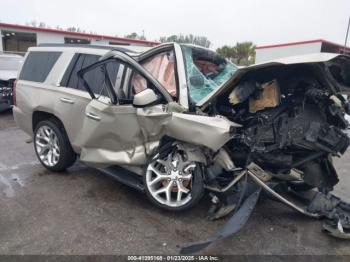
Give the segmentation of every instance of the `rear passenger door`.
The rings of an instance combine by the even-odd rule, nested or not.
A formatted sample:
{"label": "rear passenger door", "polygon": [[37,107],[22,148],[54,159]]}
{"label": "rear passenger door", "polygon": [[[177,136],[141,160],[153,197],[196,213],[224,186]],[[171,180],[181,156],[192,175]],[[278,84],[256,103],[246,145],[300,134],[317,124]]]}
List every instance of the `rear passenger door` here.
{"label": "rear passenger door", "polygon": [[[81,152],[81,145],[78,139],[82,132],[86,106],[91,102],[91,97],[85,88],[84,88],[82,80],[78,77],[77,72],[83,68],[95,63],[99,60],[100,55],[76,53],[73,57],[64,74],[60,83],[59,94],[57,97],[56,109],[57,113],[64,125],[71,143],[75,151],[79,153]],[[98,81],[102,78],[101,72],[96,71],[93,77],[92,81]],[[110,69],[113,67],[112,79],[116,79],[117,69],[116,65],[111,64]]]}

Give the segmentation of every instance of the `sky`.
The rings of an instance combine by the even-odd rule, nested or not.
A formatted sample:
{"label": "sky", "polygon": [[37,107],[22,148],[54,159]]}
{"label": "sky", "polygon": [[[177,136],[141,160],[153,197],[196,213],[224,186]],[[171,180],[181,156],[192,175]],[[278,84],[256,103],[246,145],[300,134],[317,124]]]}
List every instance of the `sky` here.
{"label": "sky", "polygon": [[60,0],[56,1],[44,0],[0,0],[0,21],[4,23],[24,24],[31,21],[44,22],[53,27],[59,26],[63,28],[73,26],[100,34],[124,36],[132,32],[144,33],[148,40],[158,40],[160,36],[167,36],[175,34],[191,34],[205,36],[212,42],[212,49],[224,45],[233,45],[237,42],[250,41],[257,45],[262,45],[318,39],[323,39],[341,44],[344,44],[347,25],[350,15],[350,0],[230,0],[100,0]]}

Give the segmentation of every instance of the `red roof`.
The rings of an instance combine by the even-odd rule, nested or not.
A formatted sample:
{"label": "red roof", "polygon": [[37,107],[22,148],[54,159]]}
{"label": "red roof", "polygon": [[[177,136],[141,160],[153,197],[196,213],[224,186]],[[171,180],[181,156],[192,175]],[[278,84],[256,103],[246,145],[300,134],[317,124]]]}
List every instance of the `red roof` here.
{"label": "red roof", "polygon": [[[323,43],[332,45],[342,49],[344,48],[344,45],[342,45],[325,40],[321,39],[315,39],[317,40],[313,40],[294,42],[278,44],[268,45],[257,46],[256,49],[261,49],[272,48],[288,46],[299,45],[315,43]],[[350,51],[350,47],[346,47],[346,51]]]}
{"label": "red roof", "polygon": [[147,41],[135,39],[131,39],[127,38],[110,36],[106,35],[92,34],[76,32],[72,32],[64,30],[47,28],[29,26],[10,24],[4,23],[0,23],[0,27],[12,28],[22,30],[28,30],[44,32],[69,35],[73,36],[82,37],[94,38],[101,39],[105,39],[117,41],[123,41],[131,43],[136,43],[140,44],[149,45],[151,46],[160,44],[159,42]]}

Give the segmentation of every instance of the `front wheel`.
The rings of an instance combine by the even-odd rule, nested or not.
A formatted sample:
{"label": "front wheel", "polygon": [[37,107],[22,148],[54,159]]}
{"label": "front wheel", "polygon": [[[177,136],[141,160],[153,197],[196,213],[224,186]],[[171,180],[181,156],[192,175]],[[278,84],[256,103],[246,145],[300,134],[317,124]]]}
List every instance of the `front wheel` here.
{"label": "front wheel", "polygon": [[147,167],[146,173],[144,176],[144,182],[146,193],[150,200],[157,206],[163,209],[171,211],[182,211],[190,208],[197,204],[204,194],[204,189],[202,173],[202,169],[200,163],[186,160],[186,155],[182,152],[176,150],[163,159],[161,159],[156,156]]}

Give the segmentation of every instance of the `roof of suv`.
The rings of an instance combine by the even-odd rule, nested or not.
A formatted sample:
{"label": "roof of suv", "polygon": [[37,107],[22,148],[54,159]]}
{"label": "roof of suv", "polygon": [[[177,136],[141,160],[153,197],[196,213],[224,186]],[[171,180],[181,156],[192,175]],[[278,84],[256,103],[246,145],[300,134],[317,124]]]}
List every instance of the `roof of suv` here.
{"label": "roof of suv", "polygon": [[119,45],[121,46],[99,45],[94,45],[86,44],[88,45],[74,44],[41,44],[36,47],[32,47],[27,51],[38,51],[55,50],[65,51],[66,50],[73,50],[81,52],[83,52],[87,50],[101,50],[100,52],[103,50],[110,51],[115,50],[124,52],[132,56],[137,56],[137,55],[146,51],[152,48],[153,47],[137,46],[133,45],[127,46]]}

